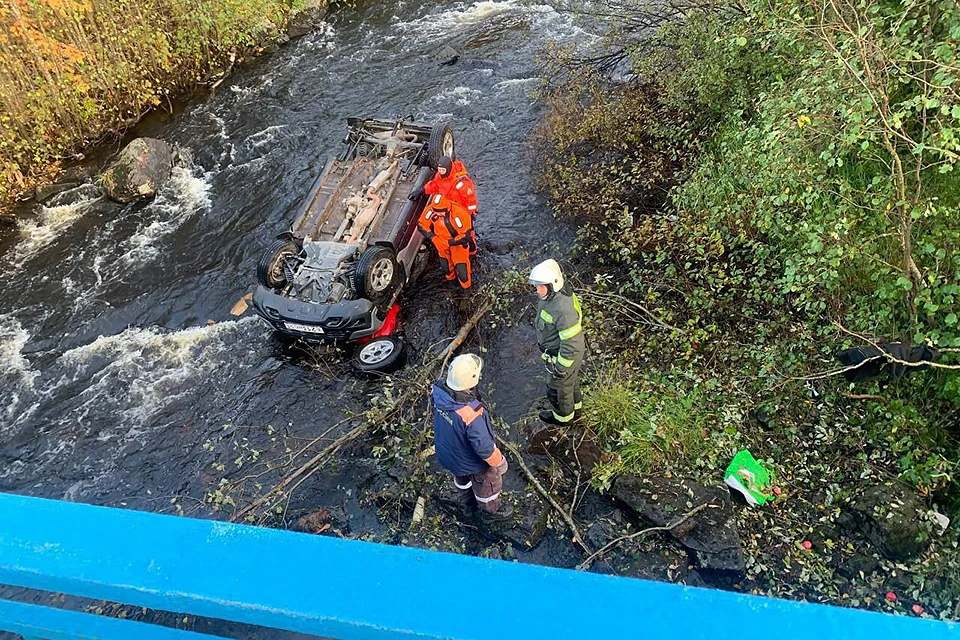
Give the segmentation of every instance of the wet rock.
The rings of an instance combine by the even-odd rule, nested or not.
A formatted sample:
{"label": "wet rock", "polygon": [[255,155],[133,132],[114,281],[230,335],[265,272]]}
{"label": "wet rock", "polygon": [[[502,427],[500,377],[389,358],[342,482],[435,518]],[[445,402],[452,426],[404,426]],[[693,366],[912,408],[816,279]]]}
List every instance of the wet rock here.
{"label": "wet rock", "polygon": [[855,555],[846,560],[836,569],[836,573],[841,576],[850,580],[864,578],[868,577],[878,569],[879,563],[877,559],[868,555],[860,554],[862,555]]}
{"label": "wet rock", "polygon": [[328,4],[327,0],[307,0],[302,8],[293,13],[288,24],[286,33],[289,38],[298,38],[310,33],[322,25],[327,13]]}
{"label": "wet rock", "polygon": [[924,506],[913,492],[900,485],[878,485],[868,489],[850,504],[859,529],[867,539],[886,557],[892,560],[902,561],[915,557],[921,553],[928,543],[920,525],[925,513]]}
{"label": "wet rock", "polygon": [[444,46],[436,53],[434,57],[437,63],[443,66],[447,66],[455,64],[460,58],[460,53],[451,47],[449,46]]}
{"label": "wet rock", "polygon": [[683,584],[687,586],[700,587],[705,587],[709,586],[697,570],[691,570],[683,577]]}
{"label": "wet rock", "polygon": [[43,204],[53,197],[65,191],[78,187],[81,183],[77,181],[67,181],[58,183],[37,185],[34,191],[34,198],[36,202]]}
{"label": "wet rock", "polygon": [[849,533],[855,531],[857,527],[857,521],[853,514],[847,511],[845,511],[840,513],[836,519],[836,525],[841,529]]}
{"label": "wet rock", "polygon": [[485,549],[481,552],[480,557],[497,560],[502,560],[503,558],[502,553],[499,546],[492,546]]}
{"label": "wet rock", "polygon": [[68,167],[66,167],[58,177],[58,182],[64,183],[68,182],[81,183],[91,182],[95,177],[97,173],[97,167],[91,163],[86,164],[79,164]]}
{"label": "wet rock", "polygon": [[744,575],[745,567],[743,553],[729,492],[725,486],[708,487],[695,482],[660,478],[642,478],[634,476],[621,476],[614,482],[610,494],[643,519],[657,526],[669,526],[674,524],[685,514],[702,504],[710,505],[673,528],[670,533],[680,543],[690,551],[692,559],[701,574],[726,574],[723,578],[738,578]]}
{"label": "wet rock", "polygon": [[605,527],[599,522],[593,522],[589,527],[584,535],[587,543],[594,550],[601,548],[609,542],[610,538]]}
{"label": "wet rock", "polygon": [[100,176],[100,183],[109,197],[117,202],[128,203],[138,198],[154,196],[159,188],[169,179],[175,158],[173,147],[164,141],[150,138],[136,138],[122,151],[119,156]]}
{"label": "wet rock", "polygon": [[398,482],[401,482],[412,476],[412,470],[407,467],[399,466],[388,468],[387,475]]}
{"label": "wet rock", "polygon": [[539,430],[529,438],[528,450],[532,453],[540,455],[547,455],[562,461],[575,470],[579,468],[586,474],[590,476],[595,466],[603,459],[603,452],[597,443],[595,435],[591,432],[574,427],[556,427],[552,426]]}
{"label": "wet rock", "polygon": [[0,228],[11,228],[17,226],[16,218],[14,216],[4,215],[0,215]]}

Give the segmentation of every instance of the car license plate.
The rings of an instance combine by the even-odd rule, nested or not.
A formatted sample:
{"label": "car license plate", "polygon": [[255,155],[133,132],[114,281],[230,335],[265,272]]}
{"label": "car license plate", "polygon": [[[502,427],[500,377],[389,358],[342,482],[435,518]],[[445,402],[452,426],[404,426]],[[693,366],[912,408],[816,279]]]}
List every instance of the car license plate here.
{"label": "car license plate", "polygon": [[308,333],[323,334],[324,332],[322,327],[290,322],[284,322],[285,327],[290,330]]}

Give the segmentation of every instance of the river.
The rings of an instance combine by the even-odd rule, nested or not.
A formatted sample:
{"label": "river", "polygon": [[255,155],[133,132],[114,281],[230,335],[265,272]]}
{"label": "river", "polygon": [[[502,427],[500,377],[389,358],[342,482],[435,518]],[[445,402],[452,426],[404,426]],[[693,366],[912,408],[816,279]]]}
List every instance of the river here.
{"label": "river", "polygon": [[[122,206],[92,197],[61,206],[32,207],[16,227],[0,234],[0,491],[172,513],[176,495],[202,500],[218,463],[231,462],[246,429],[262,438],[267,426],[295,438],[311,438],[366,402],[380,382],[356,379],[334,354],[311,358],[281,342],[255,317],[232,318],[228,309],[252,287],[256,263],[263,248],[290,223],[297,204],[345,133],[345,117],[411,115],[428,122],[448,121],[455,130],[458,152],[477,183],[481,206],[476,226],[482,239],[478,279],[499,278],[503,268],[544,256],[548,243],[569,243],[570,232],[558,229],[547,207],[534,193],[535,162],[529,139],[543,112],[534,95],[540,82],[539,53],[552,42],[587,47],[596,40],[569,15],[545,5],[508,0],[452,3],[410,0],[337,13],[324,27],[248,65],[226,80],[212,98],[192,101],[171,116],[150,118],[135,133],[162,138],[182,148],[188,157],[153,201]],[[481,335],[486,345],[508,345],[491,353],[486,379],[502,415],[510,420],[527,412],[540,391],[529,326]],[[417,350],[454,333],[471,301],[430,275],[405,301],[406,331]],[[456,66],[438,66],[432,54],[447,44],[463,54]],[[344,489],[340,484],[328,487],[330,500]],[[203,506],[195,514],[220,518]]]}

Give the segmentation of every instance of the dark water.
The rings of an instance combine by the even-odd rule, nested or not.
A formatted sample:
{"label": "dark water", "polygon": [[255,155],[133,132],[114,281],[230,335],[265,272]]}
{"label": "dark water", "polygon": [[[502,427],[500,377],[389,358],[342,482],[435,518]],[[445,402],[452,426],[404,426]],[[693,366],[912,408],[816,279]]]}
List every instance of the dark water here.
{"label": "dark water", "polygon": [[[165,138],[190,156],[153,202],[121,206],[81,193],[62,206],[36,207],[0,237],[0,491],[173,513],[173,499],[199,517],[220,517],[201,501],[217,475],[239,473],[231,462],[245,446],[272,446],[268,431],[309,439],[368,402],[381,383],[356,379],[334,354],[317,359],[281,343],[256,317],[231,318],[229,308],[251,287],[259,252],[290,223],[296,205],[344,134],[345,117],[414,115],[419,120],[452,124],[459,152],[477,182],[481,205],[477,226],[482,239],[478,280],[497,278],[505,267],[546,257],[549,242],[570,240],[533,192],[529,136],[543,114],[533,95],[540,82],[537,56],[548,43],[588,45],[594,40],[569,17],[545,5],[505,0],[472,3],[404,2],[339,14],[324,28],[241,70],[222,84],[214,98],[194,102],[176,115],[146,123],[137,134]],[[531,328],[485,328],[477,338],[488,349],[485,380],[502,416],[512,420],[527,412],[541,390]],[[406,334],[418,351],[454,333],[470,309],[470,298],[445,288],[433,273],[404,301]],[[377,527],[376,511],[357,509],[355,486],[361,474],[345,464],[314,487],[314,504],[351,503],[360,516],[354,528]],[[446,43],[463,53],[458,65],[440,68],[431,56]]]}

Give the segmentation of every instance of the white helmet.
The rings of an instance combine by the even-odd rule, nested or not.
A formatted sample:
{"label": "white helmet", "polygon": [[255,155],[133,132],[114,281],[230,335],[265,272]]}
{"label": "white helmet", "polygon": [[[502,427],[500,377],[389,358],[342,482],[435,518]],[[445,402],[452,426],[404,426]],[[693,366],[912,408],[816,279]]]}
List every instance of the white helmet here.
{"label": "white helmet", "polygon": [[553,259],[548,259],[534,266],[529,275],[529,283],[535,285],[547,285],[551,286],[554,293],[558,292],[564,287],[564,279],[559,264]]}
{"label": "white helmet", "polygon": [[477,386],[480,378],[483,362],[479,356],[472,354],[462,354],[453,359],[449,366],[446,381],[448,387],[455,391],[463,391],[471,389]]}

